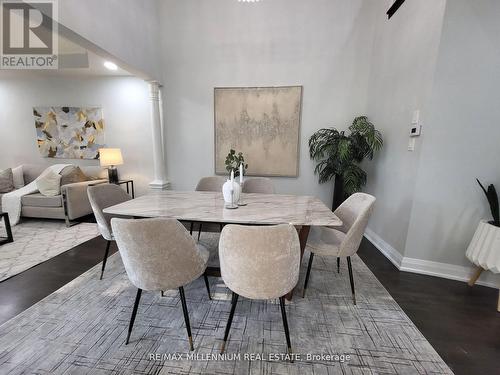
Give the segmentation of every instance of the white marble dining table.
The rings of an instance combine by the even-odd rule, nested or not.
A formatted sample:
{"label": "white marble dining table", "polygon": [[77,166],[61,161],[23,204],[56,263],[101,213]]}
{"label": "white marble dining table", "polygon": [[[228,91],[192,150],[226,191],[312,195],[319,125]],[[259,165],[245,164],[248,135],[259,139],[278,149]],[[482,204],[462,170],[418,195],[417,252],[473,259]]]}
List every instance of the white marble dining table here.
{"label": "white marble dining table", "polygon": [[247,204],[236,209],[225,209],[224,201],[221,193],[216,192],[184,191],[173,191],[169,190],[151,193],[105,209],[105,213],[138,217],[159,217],[174,218],[180,220],[219,223],[257,224],[266,225],[287,223],[299,226],[338,226],[343,223],[317,198],[309,196],[270,194],[242,194],[242,201]]}
{"label": "white marble dining table", "polygon": [[[176,191],[169,190],[154,192],[104,209],[104,213],[116,215],[132,216],[136,218],[150,218],[157,217],[172,218],[182,221],[227,224],[261,225],[292,224],[297,228],[301,246],[301,257],[304,252],[309,232],[311,226],[329,226],[338,227],[342,225],[342,221],[318,198],[311,196],[268,194],[242,194],[242,200],[246,205],[233,209],[225,208],[225,204],[221,193],[215,192],[185,191]],[[291,292],[286,298],[291,299]]]}

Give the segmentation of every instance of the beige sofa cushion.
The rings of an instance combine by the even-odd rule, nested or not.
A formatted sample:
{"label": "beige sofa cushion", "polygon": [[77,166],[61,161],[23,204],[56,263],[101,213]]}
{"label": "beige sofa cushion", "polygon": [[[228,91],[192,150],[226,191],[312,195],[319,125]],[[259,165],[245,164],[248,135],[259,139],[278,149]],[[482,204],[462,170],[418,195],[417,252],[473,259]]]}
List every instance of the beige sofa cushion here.
{"label": "beige sofa cushion", "polygon": [[61,176],[51,170],[49,170],[36,179],[36,185],[41,194],[48,196],[55,196],[60,194],[60,190]]}
{"label": "beige sofa cushion", "polygon": [[10,192],[14,190],[14,186],[12,170],[11,168],[7,168],[9,169],[1,170],[0,173],[0,193],[6,193]]}
{"label": "beige sofa cushion", "polygon": [[[23,175],[24,179],[24,183],[27,184],[35,180],[49,165],[39,164],[23,164],[22,167]],[[80,168],[84,174],[88,177],[87,180],[96,179],[107,179],[107,170],[99,166],[80,166]]]}
{"label": "beige sofa cushion", "polygon": [[32,194],[26,195],[21,198],[22,206],[45,207],[62,207],[62,195],[50,196],[45,196],[39,193]]}
{"label": "beige sofa cushion", "polygon": [[71,165],[72,166],[65,167],[60,173],[61,177],[61,181],[60,185],[63,186],[68,184],[82,182],[90,180],[90,178],[85,175],[81,169],[77,166]]}
{"label": "beige sofa cushion", "polygon": [[25,185],[26,185],[34,181],[47,167],[46,165],[30,164],[23,164],[22,167],[24,181]]}
{"label": "beige sofa cushion", "polygon": [[24,176],[23,173],[23,169],[22,165],[12,169],[13,176],[13,180],[15,189],[18,189],[24,186],[25,186]]}

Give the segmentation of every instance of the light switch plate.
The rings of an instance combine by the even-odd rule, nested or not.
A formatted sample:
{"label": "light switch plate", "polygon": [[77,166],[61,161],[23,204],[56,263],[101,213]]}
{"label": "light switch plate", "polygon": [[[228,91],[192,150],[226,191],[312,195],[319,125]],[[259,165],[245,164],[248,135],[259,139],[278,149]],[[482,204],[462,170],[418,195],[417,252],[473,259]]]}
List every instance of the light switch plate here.
{"label": "light switch plate", "polygon": [[408,151],[414,151],[415,147],[415,139],[414,137],[410,137],[409,140],[408,147]]}
{"label": "light switch plate", "polygon": [[413,113],[410,130],[410,137],[414,137],[419,136],[421,132],[420,115],[420,111],[418,110],[414,110]]}
{"label": "light switch plate", "polygon": [[412,122],[412,124],[418,124],[419,122],[419,114],[420,114],[419,110],[415,110],[413,113]]}

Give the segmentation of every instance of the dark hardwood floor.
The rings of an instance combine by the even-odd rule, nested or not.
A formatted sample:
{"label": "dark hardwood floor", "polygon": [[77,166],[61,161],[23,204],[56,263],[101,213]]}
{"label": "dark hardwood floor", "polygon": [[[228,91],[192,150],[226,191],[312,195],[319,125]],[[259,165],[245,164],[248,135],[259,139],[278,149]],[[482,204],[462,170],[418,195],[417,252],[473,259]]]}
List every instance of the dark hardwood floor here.
{"label": "dark hardwood floor", "polygon": [[[459,375],[482,374],[499,374],[500,342],[500,313],[496,313],[497,290],[479,286],[471,288],[465,283],[427,276],[400,272],[367,240],[363,240],[358,254],[454,372]],[[42,299],[100,262],[104,253],[105,241],[99,236],[22,273],[0,283],[0,325]],[[112,243],[110,253],[116,252],[116,245]]]}
{"label": "dark hardwood floor", "polygon": [[486,375],[500,374],[500,315],[497,311],[498,290],[477,285],[471,288],[465,283],[430,276],[401,272],[376,249],[368,240],[364,239],[358,254],[444,360],[455,374],[462,375],[481,374]]}
{"label": "dark hardwood floor", "polygon": [[[106,241],[101,237],[97,237],[73,248],[36,266],[31,268],[0,283],[0,325],[44,298],[85,272],[102,261],[106,244]],[[112,243],[110,249],[110,255],[117,251],[116,245]]]}

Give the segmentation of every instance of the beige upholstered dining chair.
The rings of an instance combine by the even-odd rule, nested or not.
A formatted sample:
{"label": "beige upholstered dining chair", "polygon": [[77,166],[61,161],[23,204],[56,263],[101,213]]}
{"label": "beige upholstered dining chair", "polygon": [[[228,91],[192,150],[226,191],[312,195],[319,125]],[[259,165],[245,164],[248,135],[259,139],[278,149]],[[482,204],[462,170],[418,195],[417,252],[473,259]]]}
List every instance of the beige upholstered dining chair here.
{"label": "beige upholstered dining chair", "polygon": [[205,275],[205,283],[210,297],[210,292],[205,273],[209,256],[209,251],[199,244],[197,245],[192,237],[181,223],[174,219],[159,218],[147,219],[128,219],[112,218],[111,224],[122,260],[129,279],[138,289],[129,326],[126,342],[128,344],[137,312],[142,291],[161,291],[178,288],[180,296],[189,343],[190,351],[194,350],[190,324],[183,286],[193,281],[202,275]]}
{"label": "beige upholstered dining chair", "polygon": [[195,190],[198,191],[221,192],[222,191],[222,187],[226,181],[225,177],[219,176],[210,176],[208,177],[204,177],[200,179],[197,185]]}
{"label": "beige upholstered dining chair", "polygon": [[304,297],[308,283],[314,255],[326,256],[342,257],[346,257],[347,261],[353,301],[356,306],[356,301],[354,283],[351,261],[351,256],[357,252],[359,247],[376,199],[371,195],[363,193],[356,193],[352,195],[335,210],[334,214],[342,220],[343,224],[341,228],[334,229],[327,227],[313,227],[309,236],[306,248],[310,253],[303,293]]}
{"label": "beige upholstered dining chair", "polygon": [[[204,177],[200,179],[194,191],[222,192],[222,188],[227,179],[221,176],[210,176],[208,177]],[[199,225],[198,236],[198,241],[199,241],[202,229],[202,223],[200,221]],[[194,222],[191,222],[190,227],[190,234],[192,234],[194,227]],[[222,224],[220,228],[222,231]]]}
{"label": "beige upholstered dining chair", "polygon": [[102,279],[108,257],[110,245],[114,238],[110,223],[110,221],[113,215],[105,214],[103,211],[104,209],[112,206],[132,199],[119,185],[103,183],[93,186],[89,186],[87,190],[88,198],[98,225],[98,228],[102,236],[107,242],[102,265],[100,279]]}
{"label": "beige upholstered dining chair", "polygon": [[300,264],[300,244],[296,229],[291,225],[281,225],[265,227],[254,226],[228,225],[222,230],[219,246],[220,265],[222,278],[226,285],[232,292],[231,310],[225,331],[221,352],[224,352],[239,295],[251,299],[272,299],[279,298],[282,317],[289,355],[292,353],[284,300],[284,296],[294,288],[298,281]]}
{"label": "beige upholstered dining chair", "polygon": [[275,192],[274,186],[272,180],[268,178],[262,177],[252,177],[254,178],[249,178],[244,181],[242,189],[242,193],[251,193],[270,194],[274,194]]}

